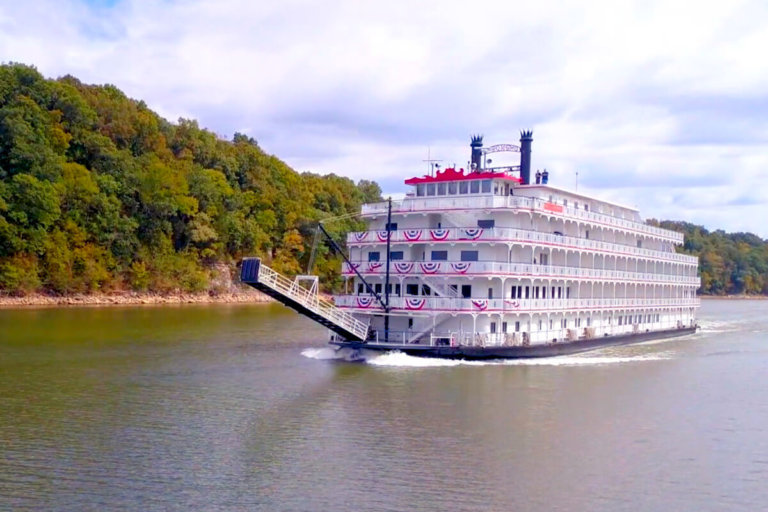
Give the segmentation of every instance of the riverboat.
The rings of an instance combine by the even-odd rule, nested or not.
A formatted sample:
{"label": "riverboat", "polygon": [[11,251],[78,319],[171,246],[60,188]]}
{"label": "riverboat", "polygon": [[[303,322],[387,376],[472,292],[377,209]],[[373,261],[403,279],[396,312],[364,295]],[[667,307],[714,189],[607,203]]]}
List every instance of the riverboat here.
{"label": "riverboat", "polygon": [[[645,223],[637,209],[598,199],[550,184],[547,170],[531,174],[532,131],[523,131],[519,143],[484,147],[481,135],[471,138],[471,159],[466,168],[433,166],[429,174],[404,180],[411,189],[402,200],[362,205],[361,217],[368,223],[366,231],[348,233],[343,265],[344,293],[334,296],[334,305],[366,327],[364,335],[349,336],[349,329],[331,333],[331,344],[356,350],[399,351],[418,356],[472,359],[519,358],[571,354],[604,347],[686,335],[695,332],[699,282],[697,257],[678,253],[675,248],[683,243],[683,234]],[[502,151],[520,153],[520,165],[494,167],[488,155]]]}

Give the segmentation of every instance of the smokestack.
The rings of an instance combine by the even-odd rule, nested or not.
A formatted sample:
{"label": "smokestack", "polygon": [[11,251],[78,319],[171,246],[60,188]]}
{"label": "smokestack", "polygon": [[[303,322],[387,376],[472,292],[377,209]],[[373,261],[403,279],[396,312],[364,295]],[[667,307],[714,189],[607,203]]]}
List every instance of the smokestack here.
{"label": "smokestack", "polygon": [[471,137],[471,161],[473,170],[479,171],[481,167],[481,163],[483,140],[483,135],[475,135]]}
{"label": "smokestack", "polygon": [[522,180],[522,184],[526,185],[530,184],[531,160],[532,131],[521,131],[520,148],[521,157],[520,160],[520,175]]}

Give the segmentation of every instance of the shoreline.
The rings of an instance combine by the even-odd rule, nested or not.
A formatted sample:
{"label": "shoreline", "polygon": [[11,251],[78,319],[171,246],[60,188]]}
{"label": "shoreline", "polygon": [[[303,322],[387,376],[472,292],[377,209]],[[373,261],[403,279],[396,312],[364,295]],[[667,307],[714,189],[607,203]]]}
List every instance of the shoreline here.
{"label": "shoreline", "polygon": [[275,302],[272,298],[255,290],[249,289],[235,289],[234,291],[219,293],[204,292],[198,293],[190,293],[182,292],[162,294],[156,293],[123,292],[88,294],[76,294],[64,296],[58,296],[42,294],[35,294],[19,297],[0,295],[0,309],[6,308],[52,306],[56,307],[85,306],[99,306],[148,305],[214,304],[266,304]]}
{"label": "shoreline", "polygon": [[764,295],[703,295],[699,295],[698,298],[705,300],[768,300],[768,296]]}

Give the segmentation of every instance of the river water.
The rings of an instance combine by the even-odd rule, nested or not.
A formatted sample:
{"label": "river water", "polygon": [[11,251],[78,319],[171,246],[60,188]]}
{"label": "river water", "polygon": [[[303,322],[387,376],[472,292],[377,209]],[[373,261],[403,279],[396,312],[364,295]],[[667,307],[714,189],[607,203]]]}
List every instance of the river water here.
{"label": "river water", "polygon": [[419,359],[400,354],[376,355],[363,364],[332,360],[324,329],[277,305],[184,306],[0,310],[0,510],[198,510],[202,511],[513,510],[764,510],[768,499],[768,301],[707,301],[702,304],[700,333],[679,339],[603,350],[577,356],[518,362],[465,363]]}

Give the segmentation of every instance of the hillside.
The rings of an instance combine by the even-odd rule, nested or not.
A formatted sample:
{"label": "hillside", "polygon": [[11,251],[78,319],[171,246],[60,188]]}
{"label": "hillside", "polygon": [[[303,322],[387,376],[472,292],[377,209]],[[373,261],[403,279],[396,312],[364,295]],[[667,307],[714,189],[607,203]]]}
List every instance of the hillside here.
{"label": "hillside", "polygon": [[[157,292],[210,290],[218,269],[229,268],[243,256],[263,256],[279,271],[292,274],[305,270],[314,235],[313,220],[359,211],[362,202],[380,199],[378,184],[330,175],[298,174],[275,156],[264,153],[253,138],[238,133],[228,142],[184,118],[173,124],[156,114],[142,101],[132,100],[113,85],[86,85],[70,75],[51,81],[29,66],[12,64],[0,66],[0,294],[21,295],[37,292],[55,294],[86,293],[128,290]],[[332,286],[339,286],[338,260],[322,242],[317,253],[315,270]],[[338,234],[356,226],[352,220],[329,223],[328,228]]]}
{"label": "hillside", "polygon": [[730,295],[735,294],[758,295],[768,295],[768,241],[750,233],[726,233],[721,230],[710,232],[704,227],[685,222],[675,221],[650,221],[656,225],[684,233],[686,242],[680,251],[700,257],[700,271],[702,282],[701,293],[707,295]]}

